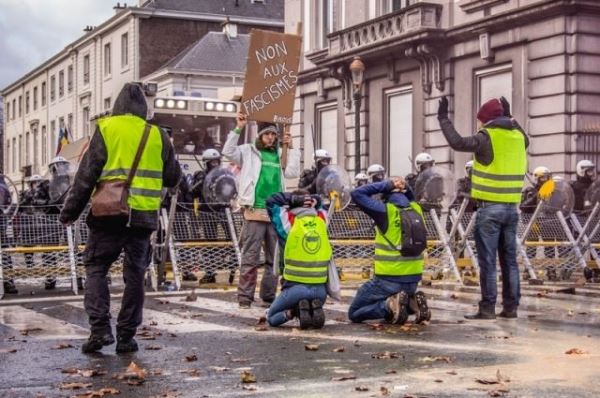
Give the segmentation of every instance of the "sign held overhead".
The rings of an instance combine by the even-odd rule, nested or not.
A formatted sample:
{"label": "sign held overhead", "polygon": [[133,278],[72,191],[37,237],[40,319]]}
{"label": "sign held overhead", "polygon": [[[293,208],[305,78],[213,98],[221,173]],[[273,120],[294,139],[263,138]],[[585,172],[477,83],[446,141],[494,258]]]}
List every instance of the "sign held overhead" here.
{"label": "sign held overhead", "polygon": [[250,120],[288,124],[292,124],[293,109],[295,94],[298,78],[298,72],[302,41],[301,36],[253,29],[251,33],[242,102],[243,110]]}

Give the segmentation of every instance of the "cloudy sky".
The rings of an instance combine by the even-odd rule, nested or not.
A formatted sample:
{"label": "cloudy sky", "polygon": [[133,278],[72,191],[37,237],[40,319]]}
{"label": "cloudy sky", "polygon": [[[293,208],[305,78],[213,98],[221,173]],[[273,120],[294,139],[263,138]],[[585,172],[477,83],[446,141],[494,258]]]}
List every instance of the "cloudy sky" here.
{"label": "cloudy sky", "polygon": [[[87,25],[98,25],[114,14],[113,7],[118,1],[104,0],[0,0],[0,89],[4,88],[58,52],[83,34],[83,28]],[[129,4],[133,4],[137,0],[130,0]]]}

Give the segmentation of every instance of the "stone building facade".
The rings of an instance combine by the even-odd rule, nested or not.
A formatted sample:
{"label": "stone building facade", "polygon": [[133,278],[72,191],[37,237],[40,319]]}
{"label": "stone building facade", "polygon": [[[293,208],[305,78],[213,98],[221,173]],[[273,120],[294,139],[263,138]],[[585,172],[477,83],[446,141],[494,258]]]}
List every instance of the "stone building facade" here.
{"label": "stone building facade", "polygon": [[543,164],[558,174],[569,175],[574,172],[576,162],[584,158],[600,161],[600,73],[600,2],[587,0],[429,0],[286,0],[285,19],[286,31],[293,32],[297,22],[303,22],[304,48],[293,130],[305,147],[304,162],[312,165],[313,129],[317,146],[327,148],[341,164],[354,173],[355,126],[352,82],[349,66],[354,57],[360,57],[366,68],[361,89],[360,131],[361,165],[362,171],[371,163],[382,163],[392,176],[411,172],[411,159],[422,150],[431,153],[439,164],[455,167],[460,177],[469,155],[450,150],[439,128],[436,115],[439,98],[444,95],[450,98],[452,118],[458,131],[464,136],[476,131],[476,112],[480,104],[491,97],[505,96],[511,102],[514,115],[531,137],[529,170]]}

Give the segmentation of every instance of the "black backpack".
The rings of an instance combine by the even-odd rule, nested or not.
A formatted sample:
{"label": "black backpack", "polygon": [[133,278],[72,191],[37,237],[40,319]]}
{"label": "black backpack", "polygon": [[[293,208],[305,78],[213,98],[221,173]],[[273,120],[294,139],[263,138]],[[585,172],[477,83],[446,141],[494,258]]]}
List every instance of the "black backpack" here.
{"label": "black backpack", "polygon": [[[403,257],[416,257],[421,256],[427,245],[427,233],[425,223],[423,217],[412,207],[404,207],[406,208],[397,207],[399,211],[401,232],[401,244],[399,249],[398,249]],[[382,235],[393,248],[395,246],[383,235]]]}

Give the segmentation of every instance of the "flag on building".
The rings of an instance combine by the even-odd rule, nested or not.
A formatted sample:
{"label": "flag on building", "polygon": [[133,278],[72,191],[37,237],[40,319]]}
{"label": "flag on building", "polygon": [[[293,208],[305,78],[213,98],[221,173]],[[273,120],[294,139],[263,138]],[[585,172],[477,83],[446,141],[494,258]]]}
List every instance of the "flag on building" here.
{"label": "flag on building", "polygon": [[55,156],[59,154],[63,146],[66,145],[70,143],[69,138],[69,132],[66,126],[61,128],[59,132],[57,148]]}

